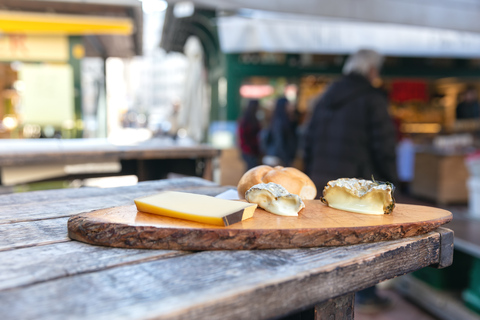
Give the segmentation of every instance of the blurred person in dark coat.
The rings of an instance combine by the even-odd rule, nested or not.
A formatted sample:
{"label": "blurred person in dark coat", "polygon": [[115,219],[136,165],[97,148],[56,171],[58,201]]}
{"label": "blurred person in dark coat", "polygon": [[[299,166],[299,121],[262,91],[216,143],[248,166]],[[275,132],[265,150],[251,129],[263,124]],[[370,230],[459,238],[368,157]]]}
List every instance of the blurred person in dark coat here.
{"label": "blurred person in dark coat", "polygon": [[238,136],[242,157],[246,164],[248,170],[260,164],[260,157],[259,134],[261,130],[261,126],[256,114],[260,105],[258,100],[250,100],[244,113],[239,122],[238,129]]}
{"label": "blurred person in dark coat", "polygon": [[476,119],[480,118],[480,106],[478,100],[478,94],[476,89],[474,85],[469,85],[466,89],[462,94],[462,101],[457,105],[456,112],[456,119]]}
{"label": "blurred person in dark coat", "polygon": [[270,125],[262,134],[264,135],[262,139],[262,148],[265,155],[263,159],[264,164],[272,166],[280,165],[286,167],[291,166],[295,158],[297,149],[297,136],[296,132],[297,128],[297,124],[292,104],[285,97],[281,97],[276,101],[276,105],[271,120]]}
{"label": "blurred person in dark coat", "polygon": [[[373,81],[378,77],[383,58],[373,50],[361,50],[348,58],[343,69],[344,76],[330,86],[316,104],[305,133],[304,161],[305,171],[314,182],[318,190],[322,190],[330,180],[341,178],[358,178],[371,179],[372,174],[376,180],[384,180],[397,184],[396,157],[395,151],[396,143],[396,134],[394,124],[388,113],[388,103],[386,94],[372,86]],[[356,293],[356,305],[359,311],[376,312],[388,307],[392,304],[389,299],[378,296],[375,287],[371,287]]]}
{"label": "blurred person in dark coat", "polygon": [[343,70],[344,77],[330,86],[315,105],[305,133],[304,161],[305,171],[315,183],[318,190],[322,190],[328,181],[340,178],[358,178],[371,179],[372,175],[378,180],[384,180],[397,183],[395,152],[396,136],[394,124],[388,113],[388,102],[385,93],[372,86],[372,82],[379,76],[379,71],[383,58],[373,50],[360,50],[346,61]]}

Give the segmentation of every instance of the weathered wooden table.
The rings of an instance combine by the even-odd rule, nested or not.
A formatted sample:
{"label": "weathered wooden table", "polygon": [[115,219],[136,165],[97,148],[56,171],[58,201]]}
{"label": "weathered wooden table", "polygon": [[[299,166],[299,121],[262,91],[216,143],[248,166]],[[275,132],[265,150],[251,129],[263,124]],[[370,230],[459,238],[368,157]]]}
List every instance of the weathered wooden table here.
{"label": "weathered wooden table", "polygon": [[[0,139],[0,184],[9,185],[7,176],[14,176],[9,180],[20,181],[16,176],[24,174],[31,168],[33,181],[46,180],[52,177],[82,178],[100,176],[125,175],[137,175],[140,181],[163,179],[171,172],[213,180],[213,161],[220,156],[220,150],[204,144],[185,145],[166,138],[162,139],[158,138],[135,144],[115,144],[106,139]],[[112,170],[104,166],[109,164],[117,165]],[[64,171],[64,165],[69,165],[71,169]]]}
{"label": "weathered wooden table", "polygon": [[277,318],[302,311],[320,319],[353,319],[353,292],[430,265],[447,266],[451,263],[453,235],[450,230],[441,228],[424,235],[392,241],[339,247],[300,249],[236,251],[204,251],[192,252],[180,251],[125,249],[94,246],[71,240],[67,237],[67,219],[76,213],[131,203],[133,198],[168,189],[215,195],[228,189],[199,178],[185,178],[143,182],[135,186],[106,189],[87,188],[41,191],[0,196],[0,319],[260,319]]}

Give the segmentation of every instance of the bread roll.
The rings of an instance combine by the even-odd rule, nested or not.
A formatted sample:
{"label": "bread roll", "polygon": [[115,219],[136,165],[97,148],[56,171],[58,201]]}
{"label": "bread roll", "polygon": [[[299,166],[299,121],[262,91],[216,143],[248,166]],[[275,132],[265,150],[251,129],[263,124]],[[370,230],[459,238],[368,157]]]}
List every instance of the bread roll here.
{"label": "bread roll", "polygon": [[245,192],[255,185],[262,183],[267,183],[272,182],[281,185],[290,193],[298,195],[303,200],[309,200],[314,199],[317,193],[316,187],[310,178],[302,172],[295,168],[291,167],[284,167],[280,166],[272,167],[265,165],[261,165],[251,169],[244,174],[240,180],[237,187],[238,194],[241,199],[245,199]]}

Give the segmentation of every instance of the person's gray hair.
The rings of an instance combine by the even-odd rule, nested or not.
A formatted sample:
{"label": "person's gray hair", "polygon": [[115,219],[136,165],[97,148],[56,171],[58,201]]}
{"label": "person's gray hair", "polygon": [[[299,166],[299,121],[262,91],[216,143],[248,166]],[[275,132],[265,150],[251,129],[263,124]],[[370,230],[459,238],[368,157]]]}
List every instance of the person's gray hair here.
{"label": "person's gray hair", "polygon": [[367,49],[362,49],[351,55],[347,60],[343,68],[343,74],[347,75],[352,73],[356,73],[368,77],[369,72],[372,67],[380,70],[383,63],[383,57],[377,52],[373,50]]}

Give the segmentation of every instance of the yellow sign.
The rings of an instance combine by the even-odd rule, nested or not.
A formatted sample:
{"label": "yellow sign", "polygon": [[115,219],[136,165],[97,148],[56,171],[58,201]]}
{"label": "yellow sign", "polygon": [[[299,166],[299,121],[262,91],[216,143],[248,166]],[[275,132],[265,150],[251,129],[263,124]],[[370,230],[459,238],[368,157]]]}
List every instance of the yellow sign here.
{"label": "yellow sign", "polygon": [[103,34],[130,35],[134,32],[134,27],[132,19],[125,17],[94,16],[88,15],[80,15],[45,13],[22,12],[14,11],[6,11],[0,10],[0,31],[7,33],[48,34],[76,35]]}
{"label": "yellow sign", "polygon": [[0,34],[0,61],[13,61],[17,60],[22,61],[67,61],[69,56],[68,39],[66,36],[60,36],[56,35],[52,36],[41,36],[21,34]]}

